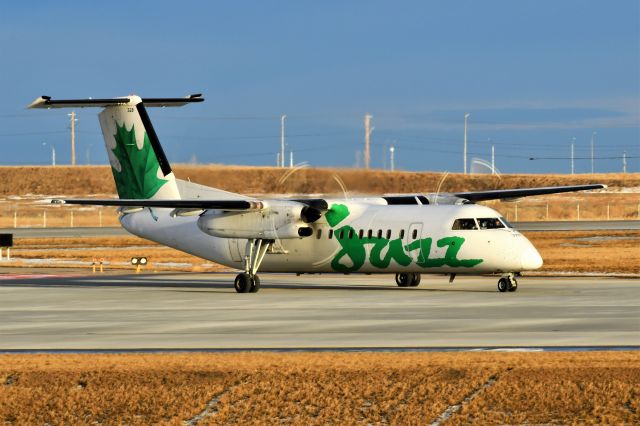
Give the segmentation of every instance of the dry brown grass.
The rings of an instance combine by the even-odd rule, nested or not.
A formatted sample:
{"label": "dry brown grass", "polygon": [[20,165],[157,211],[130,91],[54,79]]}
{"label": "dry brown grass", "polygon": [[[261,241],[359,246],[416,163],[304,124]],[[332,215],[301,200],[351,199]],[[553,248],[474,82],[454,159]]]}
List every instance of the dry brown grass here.
{"label": "dry brown grass", "polygon": [[[445,173],[425,172],[394,172],[378,170],[350,169],[322,169],[312,168],[299,170],[281,184],[279,179],[290,170],[272,167],[253,167],[210,165],[178,165],[173,168],[177,177],[202,184],[240,193],[341,193],[340,187],[334,178],[336,174],[343,180],[348,190],[365,193],[404,192],[435,192]],[[60,194],[80,196],[91,194],[112,194],[116,192],[110,168],[106,166],[22,166],[18,167],[0,167],[0,196],[35,194]],[[500,176],[449,174],[443,182],[441,191],[462,191],[505,188],[593,183],[603,183],[615,188],[640,187],[640,173],[625,174],[565,175],[504,175]]]}
{"label": "dry brown grass", "polygon": [[[87,262],[102,258],[107,262],[106,269],[132,269],[128,263],[131,257],[143,255],[149,257],[150,263],[145,269],[146,272],[165,270],[182,271],[220,271],[229,270],[222,266],[174,249],[132,236],[122,237],[78,238],[16,239],[13,252],[14,262],[3,265],[33,267],[32,263],[24,262],[19,259],[48,259],[52,262],[42,262],[40,266],[62,266],[56,260]],[[525,232],[526,235],[539,250],[544,260],[543,272],[581,272],[615,274],[640,274],[640,231],[563,231],[559,232]],[[167,263],[183,264],[185,265],[162,265]],[[74,267],[78,265],[72,263],[65,266]]]}
{"label": "dry brown grass", "polygon": [[[450,424],[523,424],[527,423],[578,424],[598,423],[613,424],[637,424],[640,420],[640,359],[636,352],[593,352],[589,353],[303,353],[294,354],[270,353],[124,355],[0,355],[0,420],[7,424],[181,424],[204,410],[209,401],[215,400],[201,424],[293,424],[297,425],[354,424],[429,424],[450,406],[481,390],[445,423]],[[496,379],[490,387],[483,388],[490,378]]]}
{"label": "dry brown grass", "polygon": [[[177,176],[210,186],[246,194],[343,194],[336,177],[343,181],[348,191],[353,195],[410,192],[435,192],[443,178],[441,191],[460,191],[592,183],[607,183],[613,191],[640,187],[640,174],[554,175],[506,175],[502,176],[449,174],[426,172],[422,173],[353,169],[300,169],[283,181],[281,180],[290,170],[270,167],[203,166],[176,165],[175,170]],[[0,167],[0,197],[6,197],[0,200],[0,227],[40,227],[44,225],[51,226],[118,226],[117,216],[114,208],[38,205],[33,202],[49,196],[94,197],[112,197],[116,192],[110,168],[106,166],[51,167],[43,166],[24,167]],[[552,196],[528,198],[514,204],[496,201],[486,203],[511,220],[572,220],[578,218],[577,205],[580,205],[580,219],[640,219],[640,192],[598,192],[565,194]]]}
{"label": "dry brown grass", "polygon": [[[60,266],[77,267],[84,262],[84,267],[89,268],[85,263],[103,260],[107,270],[118,269],[133,269],[129,262],[131,257],[146,256],[150,263],[144,268],[144,272],[163,271],[203,271],[207,272],[229,270],[224,267],[178,250],[167,247],[133,236],[115,236],[113,237],[64,238],[19,238],[15,240],[15,246],[12,251],[13,261],[2,263],[6,266],[25,267],[43,266],[41,267]],[[35,265],[26,261],[30,259],[49,260]],[[72,261],[65,265],[61,265],[55,261]],[[177,265],[165,265],[171,263]]]}
{"label": "dry brown grass", "polygon": [[640,274],[640,231],[564,231],[562,232],[525,232],[526,235],[539,251],[544,261],[541,271],[557,271],[601,273],[617,273]]}

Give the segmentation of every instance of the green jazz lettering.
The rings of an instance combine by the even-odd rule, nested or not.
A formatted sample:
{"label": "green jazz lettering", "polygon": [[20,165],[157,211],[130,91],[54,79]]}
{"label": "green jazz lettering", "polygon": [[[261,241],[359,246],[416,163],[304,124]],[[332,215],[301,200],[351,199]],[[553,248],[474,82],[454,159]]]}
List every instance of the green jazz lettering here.
{"label": "green jazz lettering", "polygon": [[448,266],[453,267],[472,267],[482,262],[482,259],[458,259],[457,255],[466,239],[456,236],[441,238],[435,244],[440,248],[447,248],[443,258],[430,258],[432,243],[432,238],[425,238],[416,240],[407,245],[403,245],[402,238],[390,239],[374,237],[368,237],[358,238],[355,229],[348,225],[336,228],[338,224],[348,217],[350,213],[347,206],[342,204],[334,204],[325,216],[329,224],[334,230],[334,234],[341,247],[331,262],[332,268],[338,272],[353,272],[358,270],[364,265],[367,255],[366,247],[370,246],[369,262],[374,266],[383,269],[387,268],[393,259],[398,265],[405,266],[409,265],[415,260],[407,253],[418,252],[416,264],[425,268]]}

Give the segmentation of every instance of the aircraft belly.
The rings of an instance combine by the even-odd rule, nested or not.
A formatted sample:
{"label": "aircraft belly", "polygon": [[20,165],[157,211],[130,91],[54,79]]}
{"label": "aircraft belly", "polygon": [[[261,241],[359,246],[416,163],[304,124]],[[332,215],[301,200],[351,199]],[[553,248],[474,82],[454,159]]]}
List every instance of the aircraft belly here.
{"label": "aircraft belly", "polygon": [[122,226],[131,233],[138,236],[220,264],[231,267],[237,267],[236,263],[232,261],[226,239],[215,238],[204,233],[196,226],[197,217],[170,217],[168,209],[153,209],[152,213],[146,209],[140,212],[123,215],[120,219]]}

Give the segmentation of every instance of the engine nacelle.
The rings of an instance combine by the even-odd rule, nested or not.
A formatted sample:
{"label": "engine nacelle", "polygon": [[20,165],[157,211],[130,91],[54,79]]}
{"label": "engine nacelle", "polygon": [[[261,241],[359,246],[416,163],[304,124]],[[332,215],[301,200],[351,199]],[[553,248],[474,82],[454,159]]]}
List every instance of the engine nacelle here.
{"label": "engine nacelle", "polygon": [[208,211],[201,215],[197,222],[198,226],[203,232],[216,237],[227,238],[293,239],[312,235],[312,230],[301,218],[302,211],[305,206],[299,203],[276,203],[270,202],[267,208],[257,211],[230,212],[226,211]]}

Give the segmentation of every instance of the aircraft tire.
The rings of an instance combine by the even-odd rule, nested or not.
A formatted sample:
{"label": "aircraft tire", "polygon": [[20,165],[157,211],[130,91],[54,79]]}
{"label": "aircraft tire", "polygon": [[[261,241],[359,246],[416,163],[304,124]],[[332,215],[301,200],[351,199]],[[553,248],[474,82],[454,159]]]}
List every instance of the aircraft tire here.
{"label": "aircraft tire", "polygon": [[234,283],[234,287],[237,293],[246,293],[250,291],[252,286],[250,275],[246,273],[241,273],[236,276]]}
{"label": "aircraft tire", "polygon": [[408,273],[398,273],[395,278],[396,282],[396,284],[400,287],[409,287],[413,279],[412,276],[414,274]]}
{"label": "aircraft tire", "polygon": [[410,282],[410,286],[412,287],[416,287],[420,284],[421,280],[421,274],[419,273],[412,273],[412,278]]}
{"label": "aircraft tire", "polygon": [[498,288],[499,292],[506,292],[509,288],[510,284],[508,279],[503,277],[504,278],[500,278],[498,282]]}
{"label": "aircraft tire", "polygon": [[253,279],[251,281],[250,291],[248,291],[252,293],[256,293],[259,291],[261,284],[260,279],[258,275],[254,275]]}

